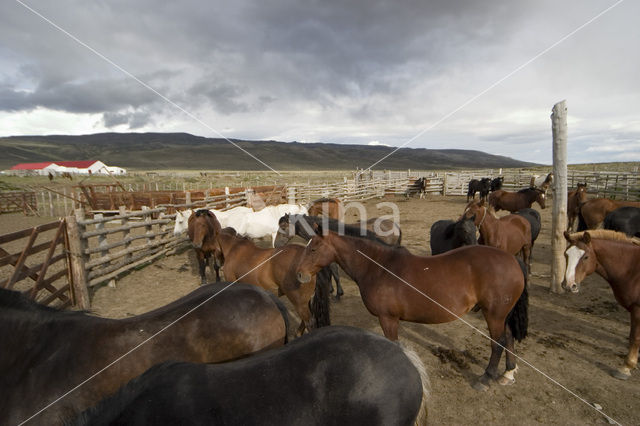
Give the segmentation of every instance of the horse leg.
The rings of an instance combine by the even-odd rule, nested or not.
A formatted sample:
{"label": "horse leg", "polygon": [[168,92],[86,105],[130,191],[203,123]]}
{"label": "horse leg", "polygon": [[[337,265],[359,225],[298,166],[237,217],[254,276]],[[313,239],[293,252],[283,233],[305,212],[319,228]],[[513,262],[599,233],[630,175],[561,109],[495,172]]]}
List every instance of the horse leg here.
{"label": "horse leg", "polygon": [[206,258],[203,251],[198,251],[197,254],[198,261],[199,267],[199,271],[201,279],[201,285],[203,285],[207,283],[206,276],[205,267],[206,269]]}
{"label": "horse leg", "polygon": [[522,259],[526,266],[527,270],[527,278],[530,276],[531,272],[531,248],[532,248],[530,244],[526,244],[528,245],[523,246],[521,251],[522,253]]}
{"label": "horse leg", "polygon": [[399,319],[391,316],[381,315],[378,319],[384,334],[389,340],[396,341],[398,340],[398,331]]}
{"label": "horse leg", "polygon": [[504,317],[493,314],[483,310],[488,326],[491,339],[491,356],[487,367],[483,375],[479,377],[478,381],[474,384],[473,389],[485,391],[489,388],[490,381],[498,378],[498,367],[502,352],[506,342]]}
{"label": "horse leg", "polygon": [[514,351],[514,339],[510,328],[508,324],[505,327],[505,338],[506,342],[505,347],[506,369],[502,376],[498,380],[499,385],[510,385],[514,383],[515,379],[514,375],[517,371],[516,358]]}
{"label": "horse leg", "polygon": [[[330,264],[330,269],[332,277],[336,284],[336,298],[338,301],[342,295],[343,297],[344,293],[344,292],[342,287],[340,283],[339,268],[336,262]],[[331,292],[333,292],[333,286],[331,286]]]}
{"label": "horse leg", "polygon": [[636,367],[638,359],[638,353],[640,346],[640,305],[634,305],[630,311],[631,323],[629,342],[629,350],[623,366],[611,374],[618,379],[627,380],[631,375],[631,370]]}

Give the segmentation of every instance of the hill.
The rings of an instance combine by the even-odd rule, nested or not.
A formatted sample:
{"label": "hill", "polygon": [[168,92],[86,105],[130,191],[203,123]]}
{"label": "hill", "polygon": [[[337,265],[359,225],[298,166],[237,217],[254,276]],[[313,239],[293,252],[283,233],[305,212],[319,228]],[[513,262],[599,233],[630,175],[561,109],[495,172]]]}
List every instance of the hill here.
{"label": "hill", "polygon": [[[224,139],[200,137],[185,133],[101,133],[81,136],[52,135],[48,136],[16,136],[0,138],[0,170],[8,169],[18,163],[63,160],[100,160],[110,165],[133,169],[149,170],[166,169],[233,170],[259,170],[265,167]],[[318,170],[366,168],[392,151],[393,147],[318,143],[234,140],[232,141],[278,171],[309,169]],[[374,168],[381,169],[433,169],[527,167],[534,164],[476,151],[451,149],[402,148]]]}

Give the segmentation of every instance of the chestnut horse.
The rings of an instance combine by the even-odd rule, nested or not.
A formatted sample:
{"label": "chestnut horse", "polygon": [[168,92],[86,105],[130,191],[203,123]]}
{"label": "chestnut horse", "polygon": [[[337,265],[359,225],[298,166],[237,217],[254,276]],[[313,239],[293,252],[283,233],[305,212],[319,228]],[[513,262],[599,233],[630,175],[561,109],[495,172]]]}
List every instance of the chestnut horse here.
{"label": "chestnut horse", "polygon": [[623,366],[611,374],[615,377],[624,380],[629,378],[632,370],[637,364],[640,345],[640,240],[628,238],[625,234],[607,230],[596,230],[570,234],[565,231],[565,237],[570,244],[566,252],[567,264],[564,287],[574,293],[579,292],[579,285],[584,278],[595,271],[607,281],[612,288],[616,301],[630,313],[630,323],[629,350]]}
{"label": "chestnut horse", "polygon": [[[316,291],[316,277],[302,285],[297,281],[296,272],[304,247],[299,245],[290,244],[277,248],[259,248],[248,238],[237,235],[233,228],[225,228],[217,236],[217,241],[224,258],[224,269],[225,279],[229,281],[241,280],[243,282],[253,284],[272,291],[277,291],[279,295],[285,295],[292,304],[301,321],[298,331],[300,335],[306,330],[310,331],[314,328],[329,325],[329,318],[320,318],[310,312],[310,302]],[[326,300],[315,300],[316,304],[324,301],[323,306],[328,306],[328,292],[324,292]],[[328,309],[323,309],[318,312],[328,312]],[[328,285],[328,281],[317,285]]]}
{"label": "chestnut horse", "polygon": [[483,246],[466,246],[435,256],[415,256],[403,247],[390,247],[358,237],[342,236],[333,232],[313,237],[304,251],[303,257],[298,269],[298,279],[302,282],[308,282],[319,269],[335,261],[358,285],[363,302],[371,314],[377,316],[385,336],[393,341],[398,339],[399,320],[430,324],[452,322],[468,312],[477,305],[483,312],[491,338],[491,357],[485,372],[474,387],[485,390],[491,379],[499,379],[498,366],[503,348],[507,347],[505,372],[498,382],[502,384],[513,384],[516,365],[514,351],[514,339],[521,340],[527,335],[528,311],[527,293],[524,273],[515,257],[496,248]]}
{"label": "chestnut horse", "polygon": [[216,243],[216,235],[221,231],[221,226],[212,212],[206,209],[200,209],[189,216],[188,223],[188,236],[192,243],[195,250],[199,266],[199,271],[201,279],[201,284],[207,284],[205,269],[210,257],[213,257],[214,266],[216,278],[216,282],[220,280],[219,270],[223,262],[222,255]]}
{"label": "chestnut horse", "polygon": [[[273,295],[252,285],[219,283],[204,286],[165,306],[144,314],[122,319],[99,318],[83,312],[63,311],[40,305],[18,292],[0,289],[0,363],[2,394],[0,401],[0,424],[12,425],[27,421],[31,424],[59,424],[95,404],[153,365],[167,360],[214,363],[236,359],[261,350],[285,344],[287,326],[286,307]],[[68,393],[81,383],[81,389]]]}
{"label": "chestnut horse", "polygon": [[496,217],[491,209],[486,207],[484,201],[472,201],[467,206],[463,214],[460,219],[473,218],[474,222],[480,233],[479,244],[495,247],[503,250],[510,254],[515,255],[520,253],[529,273],[530,273],[530,261],[531,249],[533,244],[530,221],[518,214],[512,214],[499,218]]}
{"label": "chestnut horse", "polygon": [[538,203],[543,210],[545,207],[545,194],[542,190],[534,188],[526,188],[516,192],[511,192],[502,190],[498,190],[491,193],[488,198],[489,205],[496,211],[502,210],[506,210],[512,213],[525,208],[530,208],[534,202]]}
{"label": "chestnut horse", "polygon": [[581,207],[578,218],[579,220],[578,227],[578,231],[584,231],[590,229],[597,229],[609,213],[623,206],[640,207],[640,202],[626,201],[613,200],[606,198],[597,198],[586,201]]}
{"label": "chestnut horse", "polygon": [[587,183],[578,183],[576,189],[568,193],[567,206],[567,230],[572,231],[574,227],[575,220],[578,216],[580,212],[581,207],[587,200]]}
{"label": "chestnut horse", "polygon": [[320,198],[312,202],[308,208],[308,215],[313,216],[326,216],[333,219],[340,220],[340,221],[344,220],[344,206],[341,200],[337,198]]}

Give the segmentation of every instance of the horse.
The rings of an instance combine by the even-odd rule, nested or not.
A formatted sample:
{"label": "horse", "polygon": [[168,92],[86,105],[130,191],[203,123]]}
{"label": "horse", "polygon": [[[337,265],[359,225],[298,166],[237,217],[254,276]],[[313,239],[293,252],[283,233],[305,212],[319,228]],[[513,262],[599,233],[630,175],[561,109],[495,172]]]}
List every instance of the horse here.
{"label": "horse", "polygon": [[420,177],[410,184],[404,194],[407,199],[414,194],[418,194],[420,199],[423,199],[426,194],[426,192],[428,181],[425,177]]}
{"label": "horse", "polygon": [[238,234],[252,238],[261,238],[265,236],[271,236],[272,247],[275,247],[275,241],[279,230],[278,222],[279,218],[285,214],[307,214],[307,208],[301,205],[295,204],[283,204],[274,206],[267,206],[257,212],[248,213],[243,216],[243,224],[236,228],[234,227]]}
{"label": "horse", "polygon": [[201,279],[201,284],[206,284],[207,282],[205,269],[210,257],[213,257],[213,265],[216,277],[216,282],[220,281],[220,276],[219,271],[224,260],[221,253],[218,249],[216,242],[216,235],[221,231],[221,226],[215,215],[209,210],[205,209],[201,209],[189,216],[188,223],[188,236],[191,241],[195,251],[199,266],[199,271]]}
{"label": "horse", "polygon": [[[317,233],[313,228],[314,224],[321,228],[326,224],[326,229],[342,233],[346,235],[359,236],[377,241],[383,244],[392,245],[401,245],[402,233],[400,228],[396,223],[389,219],[372,218],[366,221],[355,224],[345,224],[337,220],[326,218],[321,218],[316,216],[294,215],[290,215],[286,214],[279,219],[279,230],[276,245],[280,245],[287,244],[296,234],[306,241],[308,241]],[[339,274],[337,265],[334,263],[330,265],[331,273],[336,283],[336,298],[339,299],[344,293],[340,283]]]}
{"label": "horse", "polygon": [[474,179],[471,180],[468,185],[467,202],[469,202],[469,199],[475,199],[475,193],[479,191],[479,197],[485,200],[490,191],[491,185],[491,178],[481,178],[480,180]]}
{"label": "horse", "polygon": [[531,245],[532,249],[541,229],[541,218],[540,214],[537,210],[530,208],[525,208],[514,213],[523,217],[529,221],[531,228]]}
{"label": "horse", "polygon": [[546,197],[544,191],[534,188],[524,188],[517,192],[511,192],[502,190],[498,190],[491,193],[488,198],[489,205],[496,211],[502,210],[506,210],[512,213],[525,208],[531,208],[533,202],[537,202],[543,210],[545,207],[545,199]]}
{"label": "horse", "polygon": [[[310,301],[314,295],[323,294],[315,291],[317,286],[329,285],[326,283],[317,284],[315,277],[303,286],[298,282],[296,276],[296,268],[305,247],[291,244],[276,248],[267,249],[258,247],[247,237],[238,236],[233,228],[226,228],[217,234],[217,243],[224,258],[224,269],[225,279],[232,281],[239,280],[273,291],[277,291],[279,295],[284,295],[289,299],[301,321],[298,331],[301,335],[305,329],[310,332],[313,328],[330,325],[330,317],[322,318],[310,311]],[[324,300],[316,300],[316,303],[323,303],[326,307],[318,312],[328,312],[328,293]]]}
{"label": "horse", "polygon": [[[286,308],[275,296],[259,288],[245,284],[218,283],[204,286],[165,306],[144,314],[122,319],[101,318],[77,311],[63,311],[40,305],[18,292],[0,289],[0,339],[2,343],[0,354],[1,387],[3,395],[0,399],[0,424],[17,424],[23,422],[46,425],[59,424],[93,405],[153,365],[168,360],[198,362],[220,362],[232,360],[263,350],[285,344],[288,320]],[[65,394],[81,384],[82,390]],[[102,369],[111,366],[101,375]]]}
{"label": "horse", "polygon": [[604,220],[607,214],[621,207],[629,206],[632,207],[640,207],[640,202],[626,201],[613,200],[606,198],[594,198],[596,199],[591,199],[582,204],[578,217],[578,231],[582,231],[590,229],[596,229]]}
{"label": "horse", "polygon": [[[500,384],[512,384],[515,380],[516,360],[514,354],[514,339],[521,340],[526,336],[528,320],[528,295],[526,287],[526,276],[515,257],[499,249],[485,246],[464,246],[436,256],[416,256],[403,247],[390,247],[370,240],[330,232],[314,236],[306,247],[298,269],[298,281],[307,282],[321,268],[335,261],[358,285],[363,302],[371,314],[377,316],[385,336],[394,341],[398,339],[399,320],[428,324],[446,323],[459,318],[477,305],[483,312],[492,339],[490,361],[485,371],[474,387],[486,391],[491,379],[498,379]],[[497,370],[503,347],[507,347],[506,360],[506,371],[500,378]]]}
{"label": "horse", "polygon": [[631,237],[640,237],[640,208],[627,206],[619,208],[608,214],[605,218],[603,225],[604,229],[612,230],[622,232]]}
{"label": "horse", "polygon": [[530,188],[534,189],[538,189],[542,191],[546,194],[546,192],[550,186],[553,180],[553,173],[548,173],[544,178],[541,176],[535,175],[531,177]]}
{"label": "horse", "polygon": [[512,214],[499,218],[496,217],[494,212],[485,206],[484,201],[472,201],[467,206],[460,219],[469,218],[473,218],[474,222],[480,233],[479,244],[491,246],[501,249],[510,254],[515,255],[520,253],[523,261],[527,266],[528,273],[530,273],[530,255],[533,242],[532,237],[531,226],[528,219],[520,215]]}
{"label": "horse", "polygon": [[83,413],[74,421],[74,425],[119,424],[286,425],[339,425],[364,424],[373,426],[426,424],[428,389],[428,378],[422,363],[414,352],[371,332],[351,327],[328,327],[304,336],[281,348],[240,360],[223,364],[166,363],[155,366],[125,386],[116,394]]}
{"label": "horse", "polygon": [[[242,216],[253,211],[250,207],[239,206],[225,211],[210,209],[210,210],[216,217],[223,228],[228,227],[239,227],[243,222]],[[190,208],[181,212],[176,210],[175,224],[173,233],[176,237],[187,231],[188,227],[188,220],[193,212]]]}
{"label": "horse", "polygon": [[567,263],[564,288],[574,293],[579,292],[579,285],[584,278],[595,271],[608,282],[612,289],[617,302],[630,313],[630,323],[629,350],[623,366],[613,372],[613,376],[619,379],[626,380],[631,376],[631,370],[636,367],[640,345],[640,240],[628,238],[625,234],[607,230],[597,230],[579,232],[571,234],[565,231],[564,235],[570,245],[566,251]]}
{"label": "horse", "polygon": [[430,240],[431,254],[434,255],[440,254],[465,245],[473,245],[477,244],[476,229],[473,217],[456,221],[450,220],[440,220],[435,222],[430,229]]}
{"label": "horse", "polygon": [[[344,220],[344,206],[341,200],[337,198],[320,198],[310,203],[307,214],[311,216],[326,216],[333,219],[340,220]],[[286,213],[297,213],[295,212],[283,212]]]}
{"label": "horse", "polygon": [[490,187],[490,192],[493,192],[501,189],[503,185],[504,181],[504,177],[500,176],[495,178],[491,180]]}
{"label": "horse", "polygon": [[567,230],[572,231],[574,227],[575,220],[578,216],[580,212],[581,207],[587,200],[587,183],[578,183],[576,189],[572,191],[569,191],[567,201]]}

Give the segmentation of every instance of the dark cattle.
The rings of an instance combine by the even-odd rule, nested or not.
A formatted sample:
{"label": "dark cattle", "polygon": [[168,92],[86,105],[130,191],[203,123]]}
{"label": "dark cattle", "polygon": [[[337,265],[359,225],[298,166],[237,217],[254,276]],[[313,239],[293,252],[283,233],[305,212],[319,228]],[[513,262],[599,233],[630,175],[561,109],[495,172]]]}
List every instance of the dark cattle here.
{"label": "dark cattle", "polygon": [[640,208],[627,206],[619,208],[608,214],[605,218],[603,225],[605,229],[622,232],[631,237],[640,237]]}
{"label": "dark cattle", "polygon": [[[218,283],[203,286],[184,297],[151,312],[123,319],[109,319],[92,316],[82,312],[60,311],[37,304],[19,293],[0,288],[0,390],[0,425],[15,425],[29,420],[28,424],[47,425],[58,424],[92,406],[155,364],[171,360],[195,362],[221,362],[239,358],[264,349],[285,344],[287,325],[286,308],[274,295],[249,284]],[[82,384],[82,389],[67,393]]]}
{"label": "dark cattle", "polygon": [[154,367],[122,388],[117,394],[84,413],[75,421],[76,425],[116,424],[121,425],[170,425],[185,424],[238,426],[253,425],[279,426],[290,425],[361,425],[376,426],[426,424],[426,373],[416,354],[409,352],[397,344],[367,331],[349,327],[327,327],[302,337],[282,348],[234,362],[214,365],[181,363],[167,363]]}
{"label": "dark cattle", "polygon": [[474,218],[464,218],[455,222],[452,220],[439,220],[432,225],[430,231],[430,240],[431,254],[434,255],[440,254],[459,247],[467,245],[473,245],[477,244],[476,229]]}
{"label": "dark cattle", "polygon": [[470,198],[473,199],[475,198],[475,193],[479,192],[480,199],[486,199],[490,191],[491,187],[491,178],[483,178],[479,180],[475,179],[471,180],[468,185],[467,201],[468,203]]}

